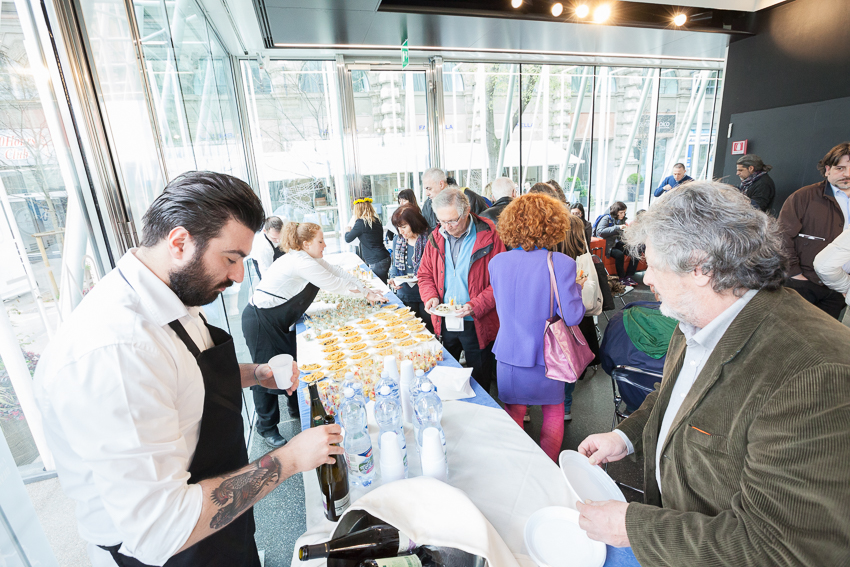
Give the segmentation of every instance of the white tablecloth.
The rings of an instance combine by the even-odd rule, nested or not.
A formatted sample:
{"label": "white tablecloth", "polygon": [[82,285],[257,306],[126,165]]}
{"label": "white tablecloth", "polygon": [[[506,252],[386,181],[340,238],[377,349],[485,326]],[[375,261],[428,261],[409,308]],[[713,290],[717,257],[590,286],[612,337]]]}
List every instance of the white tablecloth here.
{"label": "white tablecloth", "polygon": [[[523,539],[524,525],[532,513],[547,506],[575,506],[569,500],[567,486],[559,468],[539,447],[503,410],[458,401],[444,402],[442,424],[446,433],[449,467],[449,484],[465,492],[501,536],[521,566],[533,567],[534,563],[527,555]],[[322,561],[300,562],[296,556],[300,545],[328,541],[337,525],[326,520],[322,511],[321,496],[315,471],[303,473],[306,497],[307,532],[296,542],[293,564],[308,567],[323,565]],[[410,477],[420,476],[421,470],[412,429],[406,428]],[[377,448],[377,424],[369,423],[373,447]],[[352,487],[352,502],[364,494],[364,488]]]}

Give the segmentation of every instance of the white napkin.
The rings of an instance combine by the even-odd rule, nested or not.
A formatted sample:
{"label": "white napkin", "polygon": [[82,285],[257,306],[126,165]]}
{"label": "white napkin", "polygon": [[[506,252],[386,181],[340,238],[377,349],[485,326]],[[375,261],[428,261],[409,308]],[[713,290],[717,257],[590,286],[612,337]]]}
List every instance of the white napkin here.
{"label": "white napkin", "polygon": [[435,366],[427,376],[436,387],[438,394],[443,401],[466,399],[476,396],[469,382],[472,370],[471,368],[459,368],[444,366]]}
{"label": "white napkin", "polygon": [[361,509],[399,529],[419,545],[430,545],[454,548],[486,558],[490,567],[516,567],[518,563],[508,547],[492,525],[463,491],[430,477],[418,477],[390,483],[379,487],[359,499],[349,510]]}

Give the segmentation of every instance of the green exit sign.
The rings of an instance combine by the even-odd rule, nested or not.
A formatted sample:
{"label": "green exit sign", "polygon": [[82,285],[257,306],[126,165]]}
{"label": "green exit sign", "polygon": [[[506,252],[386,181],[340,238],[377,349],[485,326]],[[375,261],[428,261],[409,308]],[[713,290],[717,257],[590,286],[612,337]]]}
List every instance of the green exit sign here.
{"label": "green exit sign", "polygon": [[406,38],[401,47],[402,55],[402,69],[406,68],[409,64],[409,56],[408,41]]}

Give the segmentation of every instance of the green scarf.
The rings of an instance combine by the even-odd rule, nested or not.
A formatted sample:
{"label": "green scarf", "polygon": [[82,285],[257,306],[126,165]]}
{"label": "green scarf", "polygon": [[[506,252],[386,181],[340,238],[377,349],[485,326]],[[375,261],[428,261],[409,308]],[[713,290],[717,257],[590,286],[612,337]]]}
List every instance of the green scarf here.
{"label": "green scarf", "polygon": [[623,311],[623,321],[626,332],[635,347],[652,358],[659,359],[666,355],[671,337],[678,323],[676,320],[662,315],[659,310],[639,306],[635,306]]}

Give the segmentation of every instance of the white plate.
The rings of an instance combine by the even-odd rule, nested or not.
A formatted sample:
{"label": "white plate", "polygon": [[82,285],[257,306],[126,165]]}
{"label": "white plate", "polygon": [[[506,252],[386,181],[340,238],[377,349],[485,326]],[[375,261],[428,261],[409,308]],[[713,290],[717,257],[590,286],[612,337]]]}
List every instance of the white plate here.
{"label": "white plate", "polygon": [[562,452],[559,457],[559,464],[568,486],[575,498],[582,501],[590,500],[595,501],[617,500],[626,503],[625,497],[612,479],[605,472],[601,467],[589,463],[588,458],[575,451],[567,450]]}
{"label": "white plate", "polygon": [[592,540],[587,535],[579,526],[579,512],[563,507],[548,507],[537,511],[527,521],[524,531],[525,544],[531,558],[541,567],[602,567],[606,559],[606,547],[604,543]]}
{"label": "white plate", "polygon": [[443,313],[435,311],[427,310],[426,308],[426,312],[430,314],[445,318],[457,318],[458,316],[453,312],[447,313]]}

